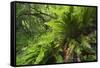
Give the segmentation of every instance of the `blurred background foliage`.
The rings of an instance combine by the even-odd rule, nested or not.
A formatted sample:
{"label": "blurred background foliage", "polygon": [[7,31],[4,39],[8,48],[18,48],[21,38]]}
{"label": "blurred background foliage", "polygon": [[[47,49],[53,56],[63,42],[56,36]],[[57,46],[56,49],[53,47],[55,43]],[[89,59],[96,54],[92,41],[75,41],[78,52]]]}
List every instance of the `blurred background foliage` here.
{"label": "blurred background foliage", "polygon": [[96,24],[96,7],[91,7],[73,6],[55,5],[34,4],[22,3],[17,3],[16,6],[16,45],[16,64],[18,65],[22,65],[41,64],[47,64],[60,63],[75,62],[79,62],[94,61],[97,59],[96,56],[97,38],[96,40],[97,35]]}

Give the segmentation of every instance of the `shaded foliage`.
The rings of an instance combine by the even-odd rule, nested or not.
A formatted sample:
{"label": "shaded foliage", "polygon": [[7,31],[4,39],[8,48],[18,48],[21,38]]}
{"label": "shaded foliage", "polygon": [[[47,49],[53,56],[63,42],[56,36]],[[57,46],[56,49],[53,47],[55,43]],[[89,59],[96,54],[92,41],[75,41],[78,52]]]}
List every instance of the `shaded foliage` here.
{"label": "shaded foliage", "polygon": [[16,55],[17,55],[16,59],[17,59],[16,63],[17,65],[21,65],[40,64],[47,64],[58,63],[77,62],[90,61],[94,61],[97,59],[96,56],[96,49],[97,45],[96,34],[97,33],[96,26],[96,7],[88,7],[70,6],[66,6],[52,5],[32,4],[22,3],[24,4],[17,3],[16,8],[16,17],[17,21],[16,22]]}

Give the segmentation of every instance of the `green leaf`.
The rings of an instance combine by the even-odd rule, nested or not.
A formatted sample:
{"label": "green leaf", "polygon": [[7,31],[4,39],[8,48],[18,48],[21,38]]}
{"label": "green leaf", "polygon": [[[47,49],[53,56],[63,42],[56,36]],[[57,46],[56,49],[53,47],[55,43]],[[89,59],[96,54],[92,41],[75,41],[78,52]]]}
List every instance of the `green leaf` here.
{"label": "green leaf", "polygon": [[35,64],[39,64],[39,62],[41,62],[44,57],[44,52],[45,54],[44,49],[41,48],[39,55],[37,57],[35,62],[33,63]]}
{"label": "green leaf", "polygon": [[63,60],[62,56],[58,54],[59,55],[54,56],[56,57],[56,63],[62,63],[63,61]]}

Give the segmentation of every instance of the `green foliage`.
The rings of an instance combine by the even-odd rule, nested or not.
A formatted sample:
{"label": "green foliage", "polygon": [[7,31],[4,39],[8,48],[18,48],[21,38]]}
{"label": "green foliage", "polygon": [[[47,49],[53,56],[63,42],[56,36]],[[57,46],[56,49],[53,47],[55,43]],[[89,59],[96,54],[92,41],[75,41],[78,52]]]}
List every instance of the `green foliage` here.
{"label": "green foliage", "polygon": [[88,7],[70,6],[61,6],[53,5],[27,4],[26,3],[24,4],[17,3],[16,10],[16,15],[17,20],[16,25],[16,63],[17,65],[21,65],[40,64],[48,64],[57,63],[72,62],[91,61],[97,60],[96,59],[96,45],[97,47],[96,38],[96,8],[94,7]]}

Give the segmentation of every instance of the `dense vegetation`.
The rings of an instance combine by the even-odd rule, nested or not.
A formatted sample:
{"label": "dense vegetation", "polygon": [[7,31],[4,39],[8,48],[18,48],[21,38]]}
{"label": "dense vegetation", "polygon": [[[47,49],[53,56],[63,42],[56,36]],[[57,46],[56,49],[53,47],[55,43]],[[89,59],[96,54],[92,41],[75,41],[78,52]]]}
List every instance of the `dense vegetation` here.
{"label": "dense vegetation", "polygon": [[97,33],[96,26],[96,7],[91,7],[73,6],[51,5],[29,4],[25,3],[21,4],[22,3],[17,3],[16,8],[16,20],[17,18],[16,25],[16,63],[17,65],[21,65],[40,64],[46,64],[59,63],[76,62],[91,61],[95,61],[96,59],[96,52],[97,42],[96,37]]}

